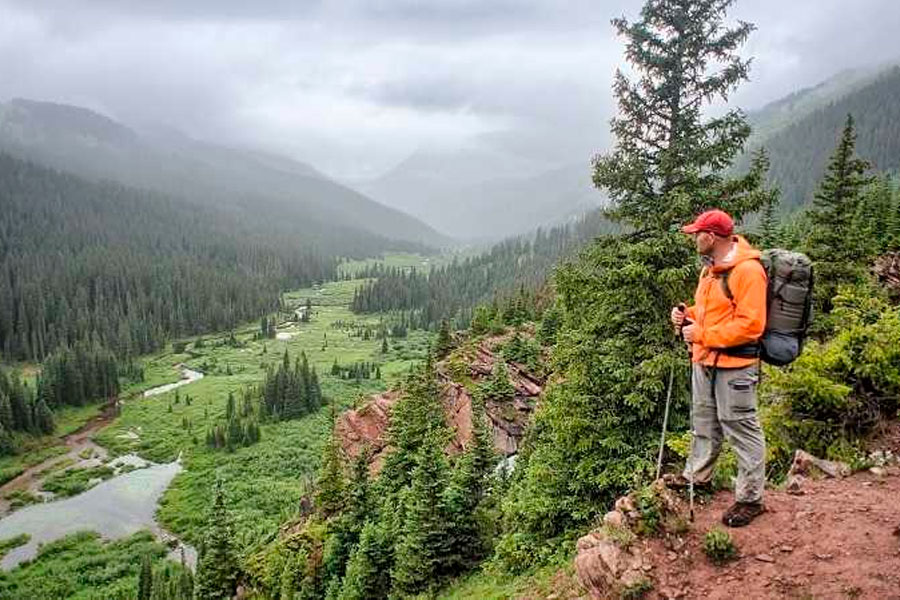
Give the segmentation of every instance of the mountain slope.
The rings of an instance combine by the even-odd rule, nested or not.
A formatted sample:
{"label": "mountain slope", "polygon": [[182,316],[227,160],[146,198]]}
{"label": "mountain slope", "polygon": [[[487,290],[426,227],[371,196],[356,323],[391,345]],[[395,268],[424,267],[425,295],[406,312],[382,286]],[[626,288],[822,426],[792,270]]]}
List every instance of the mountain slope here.
{"label": "mountain slope", "polygon": [[589,161],[554,164],[508,152],[481,140],[476,140],[459,149],[421,149],[377,180],[359,184],[362,190],[376,199],[413,215],[453,237],[470,240],[494,240],[561,223],[598,206],[603,196],[592,187]]}
{"label": "mountain slope", "polygon": [[17,99],[0,106],[0,148],[14,155],[89,178],[110,179],[127,185],[180,195],[201,204],[242,206],[253,211],[268,212],[272,218],[291,220],[299,234],[321,234],[332,226],[355,229],[387,238],[437,245],[447,242],[429,227],[404,213],[377,203],[359,193],[329,179],[308,165],[288,159],[247,150],[225,148],[168,132],[143,135],[106,117],[80,107]]}
{"label": "mountain slope", "polygon": [[[750,117],[758,131],[750,143],[750,149],[763,146],[769,151],[771,160],[770,180],[782,190],[783,209],[791,210],[811,201],[818,182],[835,147],[848,113],[853,115],[857,131],[857,151],[860,156],[870,161],[876,170],[893,172],[900,168],[900,68],[896,66],[873,75],[864,73],[849,75],[788,97],[770,105]],[[745,155],[737,168],[745,166],[749,159]]]}
{"label": "mountain slope", "polygon": [[281,291],[337,277],[338,256],[371,256],[404,244],[355,229],[308,221],[305,225],[329,230],[326,235],[298,235],[296,225],[249,210],[192,203],[181,198],[127,187],[111,182],[94,182],[46,168],[0,153],[0,324],[0,352],[6,359],[39,360],[61,345],[71,346],[81,341],[100,341],[124,358],[157,349],[167,338],[226,329],[278,309]]}

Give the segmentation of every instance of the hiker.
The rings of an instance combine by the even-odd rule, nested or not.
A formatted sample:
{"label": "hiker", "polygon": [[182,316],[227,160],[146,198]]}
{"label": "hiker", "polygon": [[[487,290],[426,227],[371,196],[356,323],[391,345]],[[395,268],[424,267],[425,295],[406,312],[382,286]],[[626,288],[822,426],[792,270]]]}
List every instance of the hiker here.
{"label": "hiker", "polygon": [[765,510],[762,501],[765,478],[765,442],[757,412],[757,385],[759,377],[759,340],[766,326],[767,292],[767,274],[759,259],[761,254],[742,237],[735,235],[733,221],[728,214],[720,210],[710,210],[699,215],[695,221],[683,227],[682,231],[693,236],[703,264],[693,306],[672,308],[671,321],[690,346],[692,362],[692,380],[693,440],[690,459],[683,474],[666,478],[671,487],[687,487],[693,474],[695,487],[709,487],[716,460],[720,452],[723,438],[728,440],[737,455],[738,471],[735,502],[723,515],[722,522],[729,527],[744,527]]}

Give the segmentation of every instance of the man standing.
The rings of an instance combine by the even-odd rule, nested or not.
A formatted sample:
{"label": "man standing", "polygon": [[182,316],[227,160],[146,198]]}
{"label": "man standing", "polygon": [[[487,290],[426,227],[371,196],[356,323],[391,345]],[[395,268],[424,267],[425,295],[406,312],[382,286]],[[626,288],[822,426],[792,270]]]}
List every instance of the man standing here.
{"label": "man standing", "polygon": [[692,364],[693,442],[692,455],[683,474],[668,480],[673,487],[686,486],[692,476],[696,485],[709,484],[724,437],[737,453],[738,473],[735,493],[736,501],[722,516],[723,524],[733,527],[745,526],[764,511],[762,498],[765,481],[765,441],[757,413],[757,384],[759,377],[758,342],[766,325],[767,275],[759,259],[760,253],[743,238],[735,235],[732,218],[722,210],[712,210],[703,213],[681,230],[693,236],[704,265],[696,292],[694,306],[673,308],[670,319],[691,347]]}

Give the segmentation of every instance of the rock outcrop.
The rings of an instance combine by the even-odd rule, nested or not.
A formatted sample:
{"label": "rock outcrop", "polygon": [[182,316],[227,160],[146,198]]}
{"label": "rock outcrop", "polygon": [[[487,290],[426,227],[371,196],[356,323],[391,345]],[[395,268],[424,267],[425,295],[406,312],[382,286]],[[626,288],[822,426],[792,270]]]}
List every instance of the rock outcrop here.
{"label": "rock outcrop", "polygon": [[[640,541],[636,532],[646,531],[649,526],[645,519],[649,518],[639,509],[640,502],[636,494],[632,493],[618,499],[613,510],[604,515],[603,524],[578,540],[576,547],[575,570],[582,585],[595,600],[637,596],[652,585],[653,562],[645,544]],[[683,502],[659,480],[648,490],[654,500],[645,505],[645,509],[651,504],[653,527],[668,536],[678,535],[665,529],[676,522],[671,518],[684,512]]]}
{"label": "rock outcrop", "polygon": [[[486,402],[485,411],[492,428],[494,445],[500,456],[510,456],[517,453],[528,422],[543,388],[543,381],[520,364],[509,362],[506,367],[515,393],[511,399],[500,401],[490,400]],[[394,390],[373,396],[359,409],[347,411],[340,417],[336,425],[344,451],[348,456],[355,457],[365,447],[369,448],[373,473],[380,470],[387,443],[386,436],[391,407],[401,396],[399,391]],[[441,401],[448,425],[454,433],[446,451],[452,455],[462,452],[472,439],[472,397],[466,386],[454,380],[453,368],[445,362],[437,364],[437,373],[442,390]],[[478,344],[466,359],[466,377],[476,384],[490,377],[496,361],[500,359],[491,348],[503,339],[495,338]]]}

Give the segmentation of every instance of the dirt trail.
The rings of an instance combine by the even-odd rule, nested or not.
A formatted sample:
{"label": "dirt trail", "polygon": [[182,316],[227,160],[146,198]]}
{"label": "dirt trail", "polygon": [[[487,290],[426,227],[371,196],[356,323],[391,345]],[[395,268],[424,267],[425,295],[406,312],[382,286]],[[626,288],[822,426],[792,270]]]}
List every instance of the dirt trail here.
{"label": "dirt trail", "polygon": [[653,554],[655,593],[661,598],[756,599],[829,599],[846,598],[879,600],[900,599],[900,539],[896,530],[900,525],[900,467],[891,467],[881,477],[866,471],[845,479],[828,479],[805,482],[802,495],[797,496],[781,491],[769,491],[766,496],[767,512],[748,527],[729,530],[740,554],[738,559],[723,567],[712,566],[706,559],[702,547],[703,534],[719,523],[720,516],[732,502],[732,493],[719,493],[697,513],[697,519],[684,547],[675,552],[659,538],[645,542]]}
{"label": "dirt trail", "polygon": [[10,501],[5,497],[12,492],[18,490],[26,490],[34,493],[39,489],[44,477],[44,473],[54,466],[67,460],[81,460],[80,454],[86,449],[93,449],[93,454],[101,459],[107,456],[106,449],[98,445],[91,439],[94,434],[107,425],[118,415],[118,399],[111,399],[104,407],[101,413],[92,418],[78,429],[59,440],[69,449],[67,453],[55,456],[28,468],[15,478],[0,486],[0,517],[4,516],[10,512]]}

